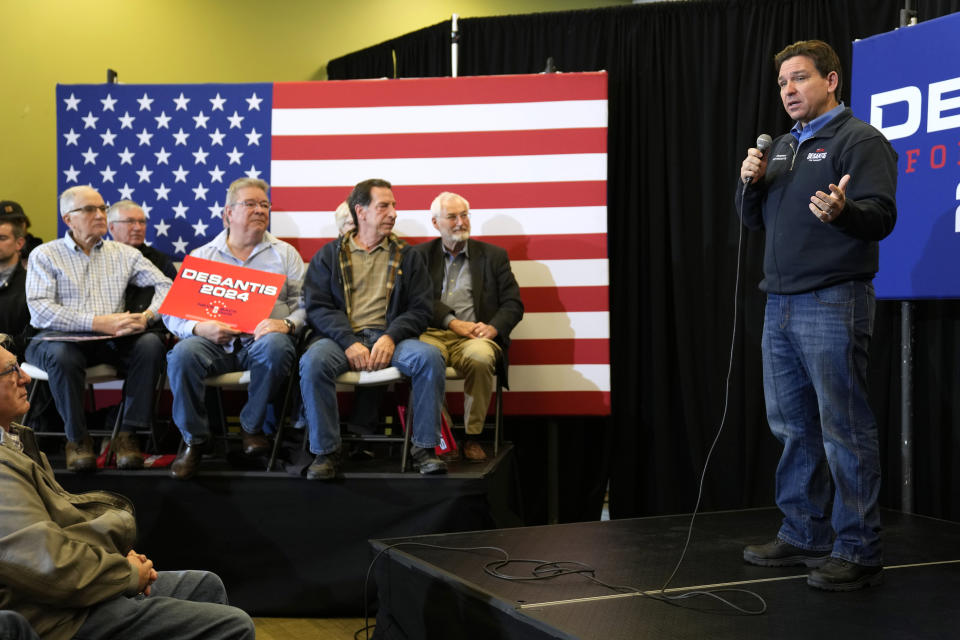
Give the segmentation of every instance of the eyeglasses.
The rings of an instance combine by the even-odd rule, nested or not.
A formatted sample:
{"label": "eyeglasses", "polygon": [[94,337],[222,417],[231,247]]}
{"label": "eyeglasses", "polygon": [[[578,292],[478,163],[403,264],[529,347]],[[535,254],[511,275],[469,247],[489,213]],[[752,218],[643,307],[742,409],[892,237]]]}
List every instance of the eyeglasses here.
{"label": "eyeglasses", "polygon": [[18,363],[15,362],[7,368],[0,372],[0,378],[4,377],[12,373],[16,373],[18,378],[18,379],[27,375],[23,372]]}
{"label": "eyeglasses", "polygon": [[104,204],[99,205],[88,205],[78,208],[72,210],[67,212],[68,214],[76,212],[81,212],[87,215],[91,215],[98,211],[102,213],[106,212],[108,207]]}
{"label": "eyeglasses", "polygon": [[447,214],[443,216],[448,222],[453,222],[459,219],[466,221],[468,221],[470,217],[469,211],[465,211],[460,213],[453,213]]}
{"label": "eyeglasses", "polygon": [[228,206],[241,206],[248,210],[254,210],[258,208],[261,208],[267,211],[271,210],[272,205],[270,201],[243,200],[243,201],[236,202]]}
{"label": "eyeglasses", "polygon": [[125,219],[120,219],[113,222],[120,223],[132,225],[142,226],[146,226],[147,222],[145,219],[132,219],[129,218]]}

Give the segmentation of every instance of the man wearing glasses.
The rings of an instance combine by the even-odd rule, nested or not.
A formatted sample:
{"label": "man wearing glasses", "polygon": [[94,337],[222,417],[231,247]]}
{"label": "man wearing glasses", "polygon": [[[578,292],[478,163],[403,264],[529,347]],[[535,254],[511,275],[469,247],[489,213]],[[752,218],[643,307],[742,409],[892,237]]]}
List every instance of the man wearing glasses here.
{"label": "man wearing glasses", "polygon": [[[177,270],[171,258],[167,255],[145,243],[148,222],[145,212],[138,204],[130,200],[122,200],[111,205],[107,211],[107,223],[110,234],[114,240],[133,247],[139,251],[163,273],[172,280],[177,274]],[[127,287],[125,309],[132,312],[141,312],[148,308],[154,292],[153,287],[139,287],[132,285]]]}
{"label": "man wearing glasses", "polygon": [[268,196],[269,186],[264,180],[241,177],[229,186],[224,211],[225,229],[209,242],[192,252],[194,257],[285,275],[286,279],[270,316],[259,323],[252,335],[239,332],[227,324],[213,320],[200,322],[164,315],[165,326],[181,340],[168,354],[168,375],[173,396],[173,418],[187,444],[171,466],[171,475],[178,479],[188,479],[194,476],[204,453],[211,449],[211,436],[205,402],[204,378],[238,370],[249,370],[251,374],[247,402],[240,413],[244,454],[249,456],[262,455],[269,450],[270,444],[263,432],[264,423],[276,418],[268,413],[269,405],[277,396],[296,358],[294,336],[304,323],[304,312],[302,303],[303,261],[297,249],[268,233],[271,205]]}
{"label": "man wearing glasses", "polygon": [[425,257],[433,286],[433,316],[430,326],[419,339],[438,348],[448,364],[464,375],[464,418],[466,437],[463,449],[465,458],[472,462],[483,462],[487,457],[479,441],[490,402],[496,373],[500,374],[506,387],[509,334],[522,318],[524,309],[506,251],[493,245],[470,239],[470,222],[469,203],[460,195],[444,191],[436,197],[431,206],[432,224],[440,232],[440,238],[418,245],[413,249]]}
{"label": "man wearing glasses", "polygon": [[[144,332],[171,286],[171,281],[138,251],[121,243],[102,239],[107,231],[105,203],[99,193],[89,186],[76,186],[64,191],[60,198],[61,216],[68,228],[64,237],[41,245],[31,254],[26,283],[27,301],[31,316],[31,325],[41,331],[30,342],[26,351],[26,360],[47,372],[54,403],[64,423],[67,436],[66,467],[74,471],[92,471],[97,463],[92,441],[86,429],[83,404],[86,367],[107,362],[119,369],[126,377],[122,428],[111,448],[116,455],[119,469],[142,468],[143,458],[133,431],[137,428],[149,427],[152,419],[153,399],[166,348],[158,335]],[[140,314],[124,311],[125,290],[129,284],[154,287],[155,292],[148,308]],[[110,337],[102,340],[74,341],[78,334],[96,334]]]}
{"label": "man wearing glasses", "polygon": [[120,494],[96,491],[74,496],[59,485],[45,455],[38,449],[33,431],[13,421],[29,408],[26,387],[31,378],[21,370],[14,355],[7,350],[12,344],[8,336],[0,333],[0,540],[4,540],[0,557],[0,601],[5,609],[23,616],[15,619],[9,613],[0,618],[0,637],[63,640],[75,637],[91,640],[122,637],[145,638],[252,640],[256,634],[252,619],[242,610],[227,606],[227,595],[220,577],[205,571],[157,571],[150,559],[132,548],[138,534],[133,504]]}

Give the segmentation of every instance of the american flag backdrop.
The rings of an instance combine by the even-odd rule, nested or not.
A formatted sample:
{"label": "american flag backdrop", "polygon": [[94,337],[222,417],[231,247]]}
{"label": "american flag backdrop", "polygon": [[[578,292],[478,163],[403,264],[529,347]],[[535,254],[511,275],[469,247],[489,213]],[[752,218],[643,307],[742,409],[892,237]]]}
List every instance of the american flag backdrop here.
{"label": "american flag backdrop", "polygon": [[[58,188],[91,183],[109,203],[126,197],[143,204],[151,222],[146,241],[178,260],[219,232],[226,185],[244,175],[259,177],[272,184],[272,232],[297,247],[306,260],[337,235],[333,212],[355,183],[374,176],[392,181],[398,205],[397,233],[414,244],[438,236],[430,223],[429,204],[440,191],[455,191],[470,200],[472,237],[506,248],[526,307],[524,319],[512,333],[510,391],[503,396],[506,414],[582,415],[610,413],[608,268],[606,228],[607,77],[604,73],[573,74],[223,85],[61,85],[57,87]],[[459,393],[448,398],[454,411],[460,404]]]}

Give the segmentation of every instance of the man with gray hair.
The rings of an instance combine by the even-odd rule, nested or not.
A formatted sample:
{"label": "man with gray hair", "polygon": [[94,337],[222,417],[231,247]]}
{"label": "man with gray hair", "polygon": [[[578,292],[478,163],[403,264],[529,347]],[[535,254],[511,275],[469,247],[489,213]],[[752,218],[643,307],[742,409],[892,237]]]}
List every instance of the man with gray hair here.
{"label": "man with gray hair", "polygon": [[487,457],[479,441],[490,402],[495,374],[499,373],[506,387],[508,362],[509,334],[522,318],[524,309],[506,251],[500,247],[470,239],[470,222],[469,203],[460,195],[444,191],[436,197],[431,206],[432,222],[441,238],[415,246],[414,250],[424,256],[432,281],[433,315],[430,326],[419,339],[440,349],[446,362],[464,376],[464,419],[466,430],[464,456],[471,462],[483,462]]}
{"label": "man with gray hair", "polygon": [[[41,332],[31,340],[26,350],[26,360],[47,372],[55,406],[63,419],[68,440],[66,447],[66,468],[75,471],[91,471],[96,463],[92,441],[86,429],[83,406],[86,367],[108,362],[125,374],[122,429],[112,444],[119,469],[142,468],[143,458],[133,430],[151,425],[154,393],[163,365],[164,344],[156,334],[145,332],[171,285],[171,281],[138,251],[121,243],[102,239],[107,232],[105,203],[99,193],[89,186],[76,186],[64,191],[60,198],[60,213],[68,228],[64,237],[41,245],[31,254],[26,283],[26,292],[32,326]],[[124,291],[129,284],[155,287],[155,292],[149,307],[141,313],[124,312]],[[102,340],[73,342],[62,334],[90,333],[108,337]]]}
{"label": "man with gray hair", "polygon": [[228,187],[224,212],[225,229],[209,242],[191,253],[195,257],[268,272],[283,274],[286,278],[270,316],[259,323],[253,334],[243,333],[227,324],[216,320],[200,321],[164,316],[166,327],[181,340],[168,354],[168,375],[173,396],[173,419],[183,435],[185,446],[171,467],[171,475],[179,480],[194,477],[203,455],[211,449],[211,435],[204,397],[204,378],[238,370],[251,370],[247,402],[240,413],[244,453],[249,456],[262,455],[269,450],[270,444],[263,431],[264,424],[272,420],[267,410],[278,395],[296,357],[294,337],[305,320],[302,299],[304,264],[299,252],[291,245],[276,238],[268,230],[271,206],[268,196],[269,186],[265,181],[252,178],[239,178]]}
{"label": "man with gray hair", "polygon": [[[111,205],[107,212],[107,223],[110,234],[114,240],[133,247],[139,251],[171,280],[177,276],[177,270],[170,257],[146,244],[147,216],[143,209],[137,203],[130,200],[121,200]],[[154,292],[152,287],[139,287],[132,285],[127,288],[125,296],[125,309],[132,312],[140,312],[148,307]]]}

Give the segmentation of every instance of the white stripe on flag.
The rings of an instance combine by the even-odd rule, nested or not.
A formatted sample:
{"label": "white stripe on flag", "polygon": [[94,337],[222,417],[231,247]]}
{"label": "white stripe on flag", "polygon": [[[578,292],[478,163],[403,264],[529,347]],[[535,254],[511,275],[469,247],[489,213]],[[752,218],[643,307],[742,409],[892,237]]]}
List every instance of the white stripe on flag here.
{"label": "white stripe on flag", "polygon": [[[511,340],[536,339],[609,339],[609,312],[545,312],[543,313],[526,313],[523,318],[510,334]],[[511,364],[511,376],[514,368]]]}
{"label": "white stripe on flag", "polygon": [[549,391],[610,391],[610,366],[603,364],[588,364],[570,365],[511,365],[509,373],[510,392]]}
{"label": "white stripe on flag", "polygon": [[353,135],[520,130],[534,130],[572,128],[598,128],[607,126],[607,100],[569,100],[565,101],[519,103],[331,108],[274,109],[272,116],[273,136],[294,135]]}
{"label": "white stripe on flag", "polygon": [[607,157],[605,153],[590,154],[565,154],[479,157],[324,160],[297,161],[287,160],[271,162],[272,187],[338,186],[355,184],[372,176],[387,176],[394,185],[461,184],[468,181],[472,184],[546,182],[566,182],[606,180]]}
{"label": "white stripe on flag", "polygon": [[520,287],[581,286],[605,286],[609,285],[608,260],[604,259],[577,259],[567,260],[512,261],[511,266]]}
{"label": "white stripe on flag", "polygon": [[[566,207],[499,209],[471,209],[472,236],[486,236],[540,235],[547,231],[551,234],[593,234],[606,233],[606,206],[586,206],[582,207]],[[271,217],[271,232],[280,237],[300,237],[335,238],[337,233],[332,212],[302,211],[275,211]],[[426,210],[399,210],[394,230],[398,235],[408,237],[435,237],[440,235],[431,223],[431,213]]]}

